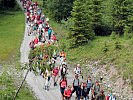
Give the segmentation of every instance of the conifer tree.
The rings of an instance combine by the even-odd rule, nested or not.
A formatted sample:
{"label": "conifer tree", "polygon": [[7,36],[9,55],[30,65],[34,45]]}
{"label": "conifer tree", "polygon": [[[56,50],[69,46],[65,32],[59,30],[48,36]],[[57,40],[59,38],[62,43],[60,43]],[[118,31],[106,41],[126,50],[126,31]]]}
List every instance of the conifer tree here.
{"label": "conifer tree", "polygon": [[114,3],[113,8],[114,8],[113,11],[112,15],[113,17],[113,25],[114,31],[115,33],[121,35],[125,33],[123,32],[128,30],[126,29],[130,30],[131,33],[133,26],[132,27],[133,16],[133,4],[132,0],[114,0],[113,5]]}
{"label": "conifer tree", "polygon": [[72,17],[73,25],[71,29],[71,31],[72,31],[70,35],[71,41],[71,46],[78,46],[88,42],[90,40],[94,38],[94,33],[92,29],[92,19],[91,17],[87,12],[85,5],[85,0],[77,0],[74,2],[74,6],[71,15],[72,13]]}
{"label": "conifer tree", "polygon": [[46,8],[47,7],[46,9],[48,9],[48,11],[56,21],[67,20],[68,17],[70,16],[73,4],[73,1],[75,0],[49,0],[45,1],[46,6],[45,4]]}
{"label": "conifer tree", "polygon": [[[102,10],[102,0],[89,0],[91,9],[92,9],[92,13],[93,23],[93,28],[95,32],[96,36],[97,35],[101,34],[102,22],[102,13],[103,15]],[[91,2],[92,2],[92,3],[91,4]]]}

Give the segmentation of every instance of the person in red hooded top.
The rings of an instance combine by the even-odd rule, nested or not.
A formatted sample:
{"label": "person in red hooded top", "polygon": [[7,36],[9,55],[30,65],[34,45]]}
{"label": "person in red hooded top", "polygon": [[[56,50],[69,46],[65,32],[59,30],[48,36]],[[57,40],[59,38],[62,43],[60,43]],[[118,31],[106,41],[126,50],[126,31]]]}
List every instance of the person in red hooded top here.
{"label": "person in red hooded top", "polygon": [[65,100],[70,100],[71,98],[72,92],[70,84],[65,90],[64,93]]}
{"label": "person in red hooded top", "polygon": [[34,39],[34,44],[38,44],[39,41],[37,37]]}

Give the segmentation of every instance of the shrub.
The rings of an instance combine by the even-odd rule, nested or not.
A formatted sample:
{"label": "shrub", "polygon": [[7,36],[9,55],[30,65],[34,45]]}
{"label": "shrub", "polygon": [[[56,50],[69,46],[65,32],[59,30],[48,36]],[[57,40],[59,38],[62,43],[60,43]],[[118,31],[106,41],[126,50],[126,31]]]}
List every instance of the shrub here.
{"label": "shrub", "polygon": [[116,41],[115,44],[115,49],[117,50],[122,48],[122,44],[121,46],[120,42]]}
{"label": "shrub", "polygon": [[104,49],[103,47],[103,51],[105,54],[108,50],[109,51],[106,41],[105,40]]}

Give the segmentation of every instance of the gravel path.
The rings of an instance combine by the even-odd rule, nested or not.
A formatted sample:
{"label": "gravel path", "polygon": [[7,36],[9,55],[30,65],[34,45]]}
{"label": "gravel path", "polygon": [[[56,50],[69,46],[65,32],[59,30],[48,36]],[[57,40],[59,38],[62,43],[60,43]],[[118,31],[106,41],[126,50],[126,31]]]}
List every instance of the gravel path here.
{"label": "gravel path", "polygon": [[[26,80],[26,81],[31,88],[37,98],[37,99],[42,100],[61,100],[61,97],[59,85],[55,87],[54,88],[53,84],[51,84],[50,89],[51,90],[47,91],[43,89],[45,80],[41,77],[43,76],[38,75],[34,76],[36,75],[32,72],[29,72],[27,77]],[[22,42],[20,50],[21,54],[21,58],[20,60],[22,65],[28,63],[28,59],[29,51],[30,51],[29,44],[31,41],[32,40],[33,40],[35,36],[28,36],[27,31],[27,24],[25,24],[25,30],[23,42]],[[72,85],[73,75],[70,73],[69,72],[68,79],[68,84]],[[56,64],[60,63],[59,60],[60,59],[58,59]],[[75,97],[73,95],[72,100],[74,100]],[[25,69],[24,74],[25,76],[26,71]],[[53,83],[52,81],[51,83]]]}

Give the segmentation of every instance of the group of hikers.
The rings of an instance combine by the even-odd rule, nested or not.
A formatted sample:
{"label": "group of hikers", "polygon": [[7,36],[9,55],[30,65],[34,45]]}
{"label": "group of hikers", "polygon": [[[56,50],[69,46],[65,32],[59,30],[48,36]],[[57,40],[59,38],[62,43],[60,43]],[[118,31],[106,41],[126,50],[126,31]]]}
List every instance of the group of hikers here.
{"label": "group of hikers", "polygon": [[[41,74],[44,78],[45,79],[44,88],[47,91],[49,91],[51,84],[51,80],[53,80],[53,85],[55,88],[58,84],[60,86],[61,98],[61,100],[70,100],[75,92],[76,94],[75,100],[116,100],[116,99],[115,95],[110,92],[105,96],[104,92],[98,80],[94,82],[93,81],[90,75],[88,75],[87,79],[84,80],[82,74],[82,72],[80,64],[76,64],[74,69],[73,72],[74,79],[73,79],[72,83],[68,81],[68,75],[69,73],[68,68],[69,70],[66,60],[66,53],[63,51],[59,52],[55,52],[49,61],[50,69],[46,68],[45,72],[41,72]],[[56,36],[51,28],[48,23],[49,19],[42,13],[42,9],[40,8],[39,7],[37,2],[33,3],[32,2],[31,0],[21,0],[23,7],[25,11],[27,27],[28,32],[27,33],[28,36],[34,35],[35,37],[30,43],[29,45],[32,50],[33,50],[37,47],[36,46],[46,43],[44,44],[53,44],[58,41],[57,40]],[[46,58],[48,57],[46,56],[45,56]],[[102,81],[102,78],[101,79]]]}

